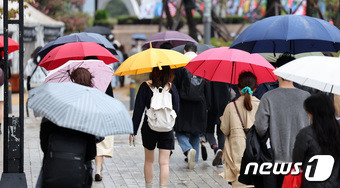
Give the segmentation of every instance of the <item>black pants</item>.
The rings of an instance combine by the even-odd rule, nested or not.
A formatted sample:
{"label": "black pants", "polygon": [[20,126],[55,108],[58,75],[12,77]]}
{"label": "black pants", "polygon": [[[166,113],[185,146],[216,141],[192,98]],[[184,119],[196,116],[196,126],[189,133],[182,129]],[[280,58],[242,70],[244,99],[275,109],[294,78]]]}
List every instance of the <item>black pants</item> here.
{"label": "black pants", "polygon": [[216,141],[214,134],[215,134],[215,128],[217,128],[217,133],[218,145],[219,149],[223,149],[226,137],[222,131],[221,132],[220,126],[222,125],[218,124],[213,124],[215,125],[208,125],[205,136],[211,147],[217,144]]}

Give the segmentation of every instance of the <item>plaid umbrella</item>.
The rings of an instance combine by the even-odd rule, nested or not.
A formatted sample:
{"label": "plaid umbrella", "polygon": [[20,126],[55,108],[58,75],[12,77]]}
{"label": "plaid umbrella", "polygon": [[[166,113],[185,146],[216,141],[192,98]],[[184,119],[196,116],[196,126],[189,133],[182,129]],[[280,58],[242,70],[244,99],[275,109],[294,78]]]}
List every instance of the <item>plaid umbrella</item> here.
{"label": "plaid umbrella", "polygon": [[37,112],[42,114],[48,119],[59,126],[64,127],[102,137],[111,135],[124,134],[133,134],[133,127],[131,118],[125,106],[119,101],[105,94],[100,90],[84,86],[70,82],[65,82],[63,83],[48,83],[29,91],[28,106]]}

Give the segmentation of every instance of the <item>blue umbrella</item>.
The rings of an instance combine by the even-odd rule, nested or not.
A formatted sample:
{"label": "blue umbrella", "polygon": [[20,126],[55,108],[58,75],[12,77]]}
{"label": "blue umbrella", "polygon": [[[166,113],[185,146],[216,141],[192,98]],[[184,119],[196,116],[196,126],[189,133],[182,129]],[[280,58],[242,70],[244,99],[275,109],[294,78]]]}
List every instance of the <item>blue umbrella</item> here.
{"label": "blue umbrella", "polygon": [[28,106],[48,119],[59,126],[75,130],[102,137],[110,135],[125,134],[133,134],[133,127],[132,120],[125,106],[119,101],[94,88],[84,86],[70,82],[65,82],[63,83],[47,83],[30,91],[29,93]]}
{"label": "blue umbrella", "polygon": [[78,42],[93,42],[101,45],[107,49],[113,54],[115,55],[117,54],[114,47],[113,46],[106,38],[98,34],[93,33],[91,34],[83,32],[81,33],[75,33],[57,38],[56,40],[50,42],[43,47],[38,53],[42,60],[46,55],[46,54],[56,47],[67,43]]}
{"label": "blue umbrella", "polygon": [[307,52],[314,52],[318,51],[327,52],[336,52],[340,50],[340,30],[331,24],[321,19],[299,15],[282,15],[280,16],[275,16],[264,19],[251,25],[241,33],[231,46],[231,48],[240,49],[252,53],[279,53],[290,52],[291,54],[295,54]]}
{"label": "blue umbrella", "polygon": [[137,33],[133,35],[132,34],[131,39],[136,40],[140,40],[144,41],[148,40],[148,38],[145,34],[141,33]]}

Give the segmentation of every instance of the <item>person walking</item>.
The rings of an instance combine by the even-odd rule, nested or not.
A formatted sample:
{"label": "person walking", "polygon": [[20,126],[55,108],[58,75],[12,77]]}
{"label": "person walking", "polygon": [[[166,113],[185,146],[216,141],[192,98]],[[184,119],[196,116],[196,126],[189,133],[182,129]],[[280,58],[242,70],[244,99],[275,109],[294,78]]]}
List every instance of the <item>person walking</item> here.
{"label": "person walking", "polygon": [[[212,161],[212,166],[223,167],[222,161],[222,157],[225,140],[226,136],[221,130],[221,122],[220,117],[222,116],[227,105],[230,102],[235,98],[236,94],[229,84],[220,82],[210,82],[211,94],[211,106],[208,112],[208,121],[205,136],[206,140],[209,142],[211,149],[213,149],[215,155]],[[217,142],[215,136],[215,132],[217,136]]]}
{"label": "person walking", "polygon": [[[302,162],[303,177],[301,187],[304,188],[330,188],[339,187],[340,183],[340,148],[339,150],[340,142],[340,126],[335,117],[335,109],[333,103],[326,94],[318,93],[307,98],[304,102],[304,108],[312,122],[310,125],[300,130],[296,138],[293,151],[293,163]],[[333,157],[335,162],[329,178],[324,181],[308,181],[305,177],[306,169],[307,165],[312,165],[311,169],[316,169],[316,162],[309,163],[309,160],[316,155],[329,155]]]}
{"label": "person walking", "polygon": [[[181,108],[178,115],[174,129],[176,133],[176,137],[184,155],[187,156],[188,166],[189,169],[194,169],[195,165],[198,161],[200,141],[200,134],[205,132],[206,127],[207,123],[207,114],[208,106],[207,102],[209,99],[207,92],[208,92],[208,85],[203,78],[193,75],[186,69],[182,68],[176,70],[176,75],[174,83],[178,89],[180,98],[180,104]],[[193,43],[187,43],[184,47],[184,55],[192,59],[197,55],[197,46]]]}
{"label": "person walking", "polygon": [[[262,137],[269,131],[271,148],[273,149],[275,162],[292,162],[292,158],[293,148],[296,136],[300,130],[309,124],[309,119],[307,114],[303,108],[303,101],[311,95],[307,92],[294,87],[293,82],[284,79],[278,76],[279,87],[265,93],[262,97],[255,118],[255,129],[259,136]],[[282,175],[272,175],[264,176],[264,184],[270,187],[281,187],[284,176]]]}
{"label": "person walking", "polygon": [[225,165],[225,171],[220,174],[226,181],[231,182],[233,187],[245,187],[247,186],[237,181],[240,174],[241,161],[246,145],[246,132],[253,124],[255,120],[255,114],[258,108],[260,102],[257,98],[252,95],[255,90],[257,85],[257,77],[251,72],[243,72],[239,75],[238,82],[238,88],[241,94],[241,96],[235,101],[228,104],[221,118],[221,130],[226,136],[223,152],[223,156],[222,158]]}
{"label": "person walking", "polygon": [[[161,70],[157,67],[153,68],[151,75],[151,80],[142,83],[137,93],[133,115],[134,134],[130,136],[130,143],[137,134],[140,124],[142,124],[141,131],[145,155],[144,172],[146,187],[148,188],[152,187],[153,177],[154,150],[155,150],[156,145],[159,150],[159,164],[160,170],[159,181],[160,187],[166,187],[169,179],[169,163],[170,151],[174,149],[174,133],[171,126],[166,132],[155,131],[151,127],[155,119],[160,118],[156,116],[154,119],[149,118],[149,110],[153,110],[153,106],[156,101],[154,97],[161,95],[170,101],[159,101],[165,103],[172,104],[172,109],[177,114],[179,110],[179,99],[176,87],[172,82],[175,76],[169,66],[163,66]],[[176,117],[171,115],[166,117],[173,120]],[[170,98],[165,97],[170,93]],[[172,110],[170,114],[174,114]]]}
{"label": "person walking", "polygon": [[[37,182],[37,187],[45,187],[52,188],[63,187],[86,188],[90,188],[92,184],[92,168],[91,161],[96,157],[96,149],[95,136],[71,129],[60,127],[46,118],[43,118],[41,123],[40,136],[40,140],[41,148],[44,154],[42,170]],[[78,68],[72,72],[70,77],[73,82],[90,87],[94,86],[91,80],[93,77],[87,69],[82,68]]]}

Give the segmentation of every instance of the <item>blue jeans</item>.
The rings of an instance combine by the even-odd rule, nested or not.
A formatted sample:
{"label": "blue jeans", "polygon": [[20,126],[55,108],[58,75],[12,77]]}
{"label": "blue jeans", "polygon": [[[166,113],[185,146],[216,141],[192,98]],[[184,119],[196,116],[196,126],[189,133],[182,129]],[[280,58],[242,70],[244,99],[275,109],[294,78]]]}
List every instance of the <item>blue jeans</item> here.
{"label": "blue jeans", "polygon": [[184,153],[191,149],[195,149],[196,151],[195,161],[198,162],[199,150],[200,138],[200,134],[198,133],[182,133],[176,132],[176,136],[179,144],[183,152]]}

